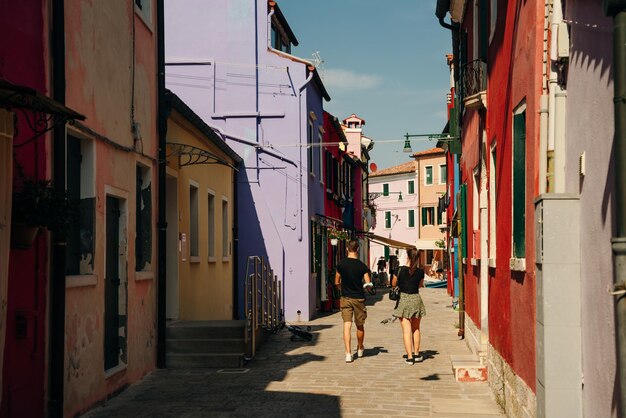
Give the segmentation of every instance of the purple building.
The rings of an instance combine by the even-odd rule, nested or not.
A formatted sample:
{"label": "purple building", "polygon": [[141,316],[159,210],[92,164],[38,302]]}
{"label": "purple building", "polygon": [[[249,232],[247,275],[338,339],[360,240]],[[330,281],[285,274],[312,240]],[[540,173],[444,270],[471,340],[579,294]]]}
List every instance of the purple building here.
{"label": "purple building", "polygon": [[244,279],[250,256],[266,256],[284,291],[285,320],[309,320],[315,313],[319,291],[311,257],[312,231],[317,231],[315,214],[323,214],[323,178],[320,143],[323,132],[323,100],[331,100],[312,62],[291,55],[291,48],[299,43],[276,2],[264,0],[211,0],[170,0],[165,2],[166,42],[166,86],[179,96],[243,158],[236,180],[237,200],[233,255],[237,259],[235,308],[243,318]]}

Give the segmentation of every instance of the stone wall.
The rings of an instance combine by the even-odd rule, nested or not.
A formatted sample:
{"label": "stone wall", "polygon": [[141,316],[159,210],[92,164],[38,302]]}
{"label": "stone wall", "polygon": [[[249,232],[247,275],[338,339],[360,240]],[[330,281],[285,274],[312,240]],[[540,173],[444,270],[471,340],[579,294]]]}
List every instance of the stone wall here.
{"label": "stone wall", "polygon": [[508,417],[523,418],[536,418],[536,398],[533,392],[524,381],[515,374],[510,366],[491,345],[489,345],[487,358],[488,374],[488,381],[491,388],[495,395],[497,401]]}

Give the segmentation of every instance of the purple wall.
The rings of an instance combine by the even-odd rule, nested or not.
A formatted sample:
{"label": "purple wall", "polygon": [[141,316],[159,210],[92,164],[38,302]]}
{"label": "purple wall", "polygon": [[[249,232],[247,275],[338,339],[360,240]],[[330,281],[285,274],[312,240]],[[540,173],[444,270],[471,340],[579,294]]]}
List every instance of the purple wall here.
{"label": "purple wall", "polygon": [[296,311],[301,311],[300,319],[306,320],[314,314],[315,297],[310,284],[309,250],[310,240],[309,219],[314,212],[323,213],[322,188],[317,177],[310,176],[307,164],[307,149],[296,145],[305,143],[310,110],[316,113],[313,130],[316,142],[318,129],[323,123],[321,95],[312,79],[300,92],[308,76],[307,65],[299,59],[290,59],[267,49],[270,30],[267,1],[263,0],[213,0],[209,2],[198,0],[167,0],[165,4],[166,38],[166,63],[200,61],[212,63],[208,65],[166,66],[166,84],[212,127],[228,137],[226,142],[245,160],[238,176],[239,272],[237,280],[241,283],[245,275],[247,257],[253,255],[267,256],[276,275],[284,283],[285,316],[288,321],[297,319]]}
{"label": "purple wall", "polygon": [[[612,58],[612,33],[613,21],[603,15],[601,4],[595,0],[567,1],[565,19],[578,23],[570,25],[571,46],[567,88],[566,141],[566,193],[580,194],[580,214],[581,252],[583,256],[580,261],[582,313],[582,356],[584,380],[583,395],[583,416],[619,417],[619,408],[616,403],[619,399],[615,337],[614,298],[607,295],[607,289],[613,285],[613,275],[611,238],[615,233],[614,213],[615,167],[613,161],[614,124]],[[584,151],[586,160],[586,176],[579,176],[579,157]]]}

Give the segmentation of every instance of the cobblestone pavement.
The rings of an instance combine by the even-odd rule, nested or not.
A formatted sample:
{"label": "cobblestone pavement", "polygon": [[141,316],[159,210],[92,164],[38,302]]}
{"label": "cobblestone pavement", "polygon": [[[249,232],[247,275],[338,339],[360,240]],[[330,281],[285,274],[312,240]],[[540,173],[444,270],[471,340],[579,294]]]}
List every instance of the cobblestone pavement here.
{"label": "cobblestone pavement", "polygon": [[[87,413],[83,418],[126,417],[352,417],[368,416],[377,417],[503,417],[487,383],[456,383],[452,372],[450,355],[470,354],[466,344],[457,337],[458,314],[451,308],[451,299],[444,289],[424,289],[422,293],[428,314],[422,321],[422,350],[425,360],[412,366],[404,364],[402,357],[404,353],[399,323],[389,320],[394,302],[389,300],[384,289],[378,289],[378,295],[368,297],[368,319],[366,323],[365,356],[345,364],[341,333],[342,325],[340,314],[335,312],[309,322],[314,337],[312,342],[291,341],[289,332],[284,330],[270,337],[257,352],[255,358],[240,370],[195,369],[191,370],[157,370],[103,405]],[[353,345],[356,352],[356,339],[353,326]]]}

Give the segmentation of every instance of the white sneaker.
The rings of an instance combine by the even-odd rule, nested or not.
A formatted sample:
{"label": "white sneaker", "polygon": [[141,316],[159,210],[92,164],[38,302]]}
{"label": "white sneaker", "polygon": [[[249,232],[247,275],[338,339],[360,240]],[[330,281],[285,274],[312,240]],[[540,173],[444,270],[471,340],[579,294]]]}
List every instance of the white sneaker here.
{"label": "white sneaker", "polygon": [[351,363],[353,360],[352,354],[348,353],[346,353],[345,356],[345,362],[347,363]]}
{"label": "white sneaker", "polygon": [[358,349],[357,351],[357,355],[360,359],[361,358],[364,356],[364,348],[360,349]]}

